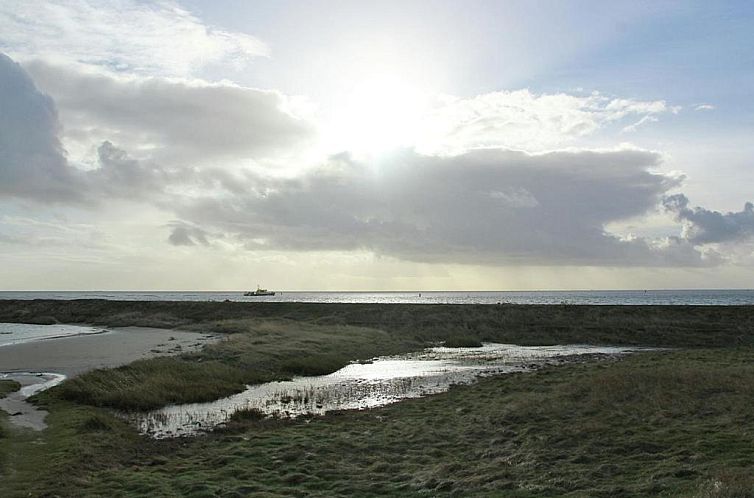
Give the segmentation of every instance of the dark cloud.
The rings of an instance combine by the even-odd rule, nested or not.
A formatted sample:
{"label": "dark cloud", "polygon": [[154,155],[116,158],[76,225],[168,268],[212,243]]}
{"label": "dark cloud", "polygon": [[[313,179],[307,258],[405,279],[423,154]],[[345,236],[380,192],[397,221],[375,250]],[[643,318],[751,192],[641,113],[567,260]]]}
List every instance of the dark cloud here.
{"label": "dark cloud", "polygon": [[690,208],[688,198],[683,193],[665,197],[663,203],[666,209],[675,214],[677,220],[684,223],[684,237],[693,244],[701,244],[742,241],[754,237],[754,204],[747,202],[742,211],[723,213],[699,207]]}
{"label": "dark cloud", "polygon": [[76,173],[68,168],[64,152],[58,137],[59,127],[56,109],[52,99],[38,90],[32,80],[20,66],[5,55],[0,54],[0,194],[28,197],[49,201],[77,200]]}
{"label": "dark cloud", "polygon": [[315,171],[294,179],[257,179],[245,194],[184,200],[175,207],[180,216],[201,226],[212,226],[243,239],[249,247],[300,250],[368,250],[409,260],[472,263],[581,264],[598,265],[697,265],[706,263],[688,242],[673,237],[656,244],[641,238],[624,240],[605,232],[606,224],[644,214],[656,208],[667,191],[677,186],[680,180],[648,171],[657,166],[661,158],[655,153],[639,150],[559,152],[534,155],[509,150],[480,150],[453,157],[423,156],[408,150],[383,160],[378,164],[364,164],[342,154]]}
{"label": "dark cloud", "polygon": [[171,228],[171,233],[168,238],[169,243],[176,246],[191,246],[200,245],[207,246],[210,244],[207,232],[199,228],[183,222],[175,221],[167,225]]}

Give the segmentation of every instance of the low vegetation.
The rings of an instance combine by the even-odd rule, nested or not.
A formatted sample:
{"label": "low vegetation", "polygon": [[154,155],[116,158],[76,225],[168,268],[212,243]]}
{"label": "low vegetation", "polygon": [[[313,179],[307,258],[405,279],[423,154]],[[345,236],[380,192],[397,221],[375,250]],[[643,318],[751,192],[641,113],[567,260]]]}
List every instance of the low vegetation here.
{"label": "low vegetation", "polygon": [[423,343],[442,341],[458,336],[471,336],[480,340],[532,345],[578,343],[657,346],[662,347],[725,347],[754,344],[754,306],[583,306],[561,305],[476,305],[354,304],[208,302],[148,302],[89,300],[56,301],[52,300],[14,301],[0,301],[0,322],[17,322],[34,323],[37,319],[51,320],[63,323],[82,323],[105,326],[133,325],[172,328],[196,327],[204,331],[210,323],[217,330],[236,331],[233,324],[238,320],[283,321],[331,327],[340,325],[380,330],[398,338]]}
{"label": "low vegetation", "polygon": [[471,348],[480,347],[484,344],[480,340],[474,337],[465,336],[461,337],[456,335],[455,337],[451,337],[444,341],[443,346],[451,348]]}
{"label": "low vegetation", "polygon": [[[93,371],[41,394],[36,401],[51,411],[45,433],[15,431],[0,444],[0,495],[5,496],[360,496],[663,496],[736,497],[754,496],[754,362],[754,307],[455,306],[246,304],[234,303],[120,303],[84,301],[80,302],[29,302],[13,305],[0,301],[0,322],[42,316],[69,323],[176,326],[225,334],[226,339],[197,353],[137,362],[117,369]],[[361,412],[345,412],[295,421],[269,419],[254,411],[236,413],[227,429],[199,438],[157,441],[141,437],[109,408],[144,409],[171,402],[211,399],[242,388],[245,383],[330,372],[353,360],[406,351],[441,342],[461,348],[487,341],[533,344],[578,343],[671,346],[679,349],[636,354],[620,360],[589,361],[486,379],[433,396]]]}
{"label": "low vegetation", "polygon": [[[753,496],[754,421],[750,412],[754,396],[754,369],[751,348],[642,353],[619,361],[587,362],[480,380],[476,385],[455,387],[449,393],[413,400],[370,411],[344,412],[307,420],[285,421],[262,418],[255,412],[236,415],[229,430],[194,439],[157,442],[135,436],[124,422],[97,408],[56,401],[44,449],[32,444],[17,445],[17,451],[28,452],[23,460],[35,460],[39,468],[14,463],[12,477],[3,484],[9,497],[29,490],[36,496],[51,492],[66,496],[241,496],[258,493],[262,496],[359,496],[379,494],[401,496],[473,495],[478,496]],[[41,468],[49,469],[36,479],[32,477]]]}
{"label": "low vegetation", "polygon": [[14,392],[20,389],[21,385],[17,382],[12,380],[0,379],[0,399],[5,397],[10,393]]}
{"label": "low vegetation", "polygon": [[147,410],[173,403],[199,402],[214,400],[243,390],[246,385],[284,379],[297,375],[320,375],[335,371],[354,360],[370,358],[377,355],[402,352],[420,347],[419,343],[397,340],[381,330],[341,325],[327,326],[287,320],[263,321],[252,319],[237,319],[208,323],[201,326],[201,330],[224,334],[225,340],[208,346],[199,352],[173,357],[141,360],[119,368],[92,371],[64,383],[58,387],[39,396],[43,400],[52,396],[79,403],[128,410]]}

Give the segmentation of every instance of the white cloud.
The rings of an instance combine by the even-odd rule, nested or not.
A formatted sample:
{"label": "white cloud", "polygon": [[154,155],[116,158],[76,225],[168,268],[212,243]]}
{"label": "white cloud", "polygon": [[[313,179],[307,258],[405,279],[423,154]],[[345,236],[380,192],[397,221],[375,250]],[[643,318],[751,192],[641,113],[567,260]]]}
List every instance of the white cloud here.
{"label": "white cloud", "polygon": [[503,147],[534,151],[556,148],[580,138],[591,135],[610,125],[631,117],[640,119],[633,126],[657,120],[658,115],[678,112],[678,107],[669,106],[663,101],[641,101],[626,99],[612,99],[597,93],[586,96],[563,94],[536,94],[526,90],[487,93],[467,99],[446,96],[438,100],[427,113],[424,124],[424,130],[417,139],[418,150],[425,152],[458,153],[472,148]]}
{"label": "white cloud", "polygon": [[639,127],[645,124],[650,123],[657,122],[659,119],[652,115],[645,115],[640,119],[636,122],[623,128],[621,131],[624,133],[631,133],[636,132]]}
{"label": "white cloud", "polygon": [[695,112],[696,111],[708,111],[716,109],[716,106],[715,106],[711,104],[699,104],[694,107]]}
{"label": "white cloud", "polygon": [[262,42],[249,35],[230,32],[208,26],[173,1],[141,2],[134,0],[5,0],[0,5],[0,49],[19,59],[45,58],[103,66],[115,71],[152,75],[175,76],[189,75],[209,63],[244,65],[250,58],[267,55],[268,49]]}

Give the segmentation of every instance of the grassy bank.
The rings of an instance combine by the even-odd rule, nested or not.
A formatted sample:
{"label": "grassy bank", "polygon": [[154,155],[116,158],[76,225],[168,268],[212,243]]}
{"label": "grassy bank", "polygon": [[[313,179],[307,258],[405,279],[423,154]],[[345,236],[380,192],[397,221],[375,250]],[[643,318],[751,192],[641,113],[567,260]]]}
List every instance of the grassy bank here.
{"label": "grassy bank", "polygon": [[310,495],[315,496],[384,495],[405,496],[450,495],[501,496],[750,496],[754,491],[754,421],[750,411],[754,401],[754,369],[750,348],[640,354],[617,362],[593,362],[556,367],[536,372],[485,379],[474,385],[453,388],[449,393],[405,402],[372,411],[342,413],[308,421],[286,422],[248,418],[224,433],[189,440],[156,442],[134,437],[127,426],[100,410],[57,401],[45,445],[20,444],[15,450],[31,452],[27,457],[49,470],[35,479],[31,467],[15,465],[11,480],[0,481],[10,497],[30,489],[34,496],[53,491],[64,496],[245,496],[254,492],[266,496]]}
{"label": "grassy bank", "polygon": [[[754,496],[754,416],[754,310],[747,307],[676,307],[325,305],[245,303],[144,303],[97,301],[0,301],[0,321],[55,322],[178,327],[220,333],[227,339],[190,355],[141,361],[117,369],[93,371],[41,394],[38,399],[50,412],[45,433],[12,432],[0,442],[0,496],[248,496],[451,495],[508,496]],[[167,403],[212,399],[240,389],[245,383],[330,372],[352,360],[411,350],[440,340],[459,346],[485,341],[531,344],[576,343],[670,346],[684,349],[640,354],[622,360],[572,364],[536,372],[485,379],[474,385],[453,388],[449,393],[405,402],[371,411],[343,413],[290,422],[237,416],[233,429],[192,440],[153,441],[138,436],[132,426],[113,416],[108,407],[142,410]]]}

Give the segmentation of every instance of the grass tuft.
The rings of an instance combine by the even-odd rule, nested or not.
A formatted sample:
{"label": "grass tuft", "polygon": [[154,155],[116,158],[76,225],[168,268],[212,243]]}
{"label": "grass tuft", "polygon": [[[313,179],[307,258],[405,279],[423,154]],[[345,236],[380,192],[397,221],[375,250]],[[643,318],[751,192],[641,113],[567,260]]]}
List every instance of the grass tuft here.
{"label": "grass tuft", "polygon": [[482,342],[477,338],[469,336],[455,336],[457,337],[452,337],[446,340],[443,345],[449,348],[474,348],[483,346]]}

